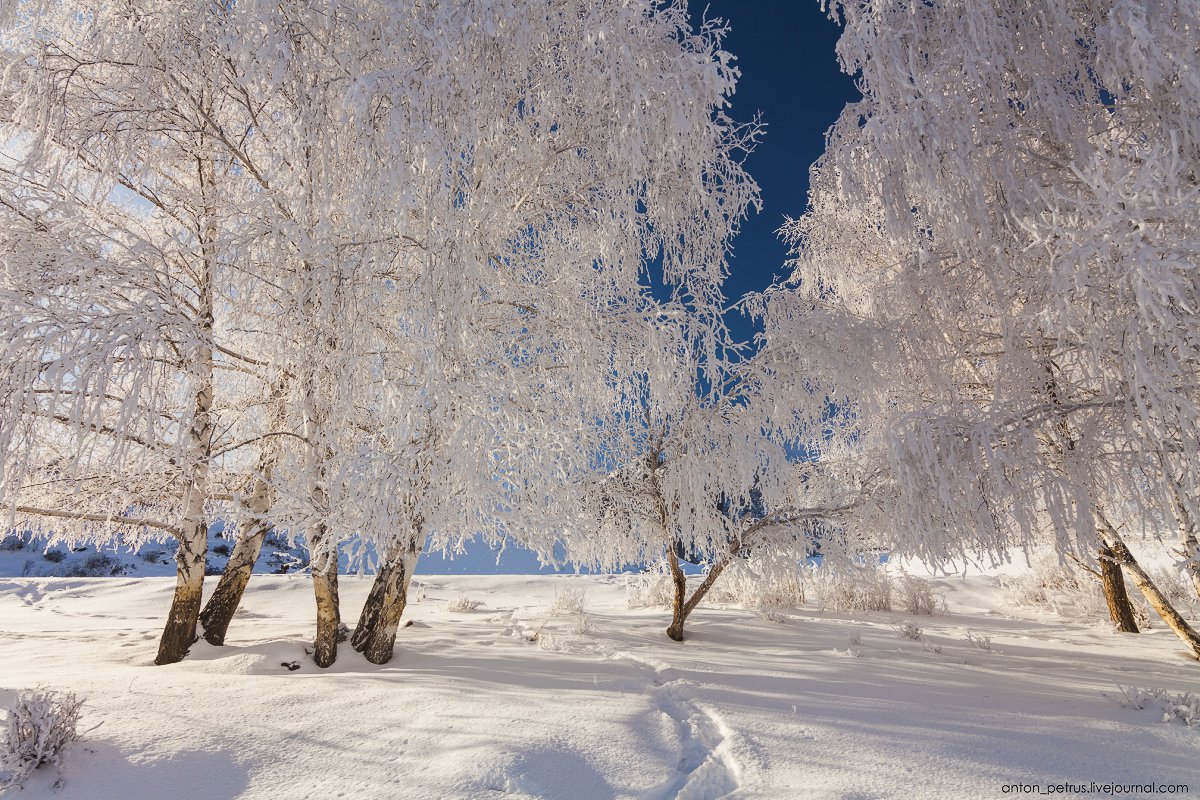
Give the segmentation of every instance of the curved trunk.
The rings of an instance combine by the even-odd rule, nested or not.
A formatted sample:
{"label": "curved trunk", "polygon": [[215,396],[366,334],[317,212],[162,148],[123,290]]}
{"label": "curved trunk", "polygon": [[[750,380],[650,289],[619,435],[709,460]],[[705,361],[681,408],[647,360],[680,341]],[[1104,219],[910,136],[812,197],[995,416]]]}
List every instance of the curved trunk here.
{"label": "curved trunk", "polygon": [[668,561],[674,586],[674,595],[672,621],[666,631],[669,638],[678,641],[684,641],[684,625],[688,616],[703,599],[740,548],[739,543],[732,543],[728,553],[710,567],[702,581],[688,598],[686,578],[673,548],[668,548]]}
{"label": "curved trunk", "polygon": [[1112,622],[1120,632],[1138,633],[1139,629],[1134,618],[1133,608],[1128,596],[1120,565],[1116,562],[1114,552],[1108,546],[1101,546],[1099,553],[1100,576],[1105,597]]}
{"label": "curved trunk", "polygon": [[686,605],[687,593],[686,576],[681,567],[674,547],[668,547],[668,562],[674,590],[672,612],[672,620],[666,631],[668,637],[675,641],[684,641],[684,626],[687,616]]}

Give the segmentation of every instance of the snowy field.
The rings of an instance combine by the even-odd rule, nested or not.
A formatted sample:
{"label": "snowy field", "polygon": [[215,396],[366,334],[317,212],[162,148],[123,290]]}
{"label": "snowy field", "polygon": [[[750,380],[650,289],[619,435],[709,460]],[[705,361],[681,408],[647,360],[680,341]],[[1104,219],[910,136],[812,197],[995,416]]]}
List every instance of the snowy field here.
{"label": "snowy field", "polygon": [[[993,798],[1019,796],[1005,784],[1188,784],[1192,795],[1200,793],[1200,728],[1162,721],[1161,709],[1122,707],[1118,686],[1187,691],[1200,687],[1200,667],[1184,658],[1177,639],[1160,625],[1141,636],[1127,636],[1006,603],[992,576],[935,579],[948,612],[931,617],[879,612],[846,615],[807,608],[761,613],[719,604],[702,606],[689,621],[689,640],[676,645],[661,633],[668,620],[663,609],[628,610],[623,576],[426,576],[422,600],[410,605],[392,663],[376,668],[344,645],[335,668],[322,672],[304,654],[312,623],[312,592],[303,575],[255,575],[223,649],[198,643],[183,664],[151,667],[172,582],[163,578],[12,578],[0,580],[0,706],[9,707],[20,689],[39,685],[87,697],[81,729],[92,729],[69,751],[63,788],[53,791],[53,775],[39,773],[13,797],[94,800],[144,798],[603,798]],[[557,589],[586,588],[586,617],[550,614]],[[343,614],[356,612],[369,586],[365,577],[342,580]],[[904,621],[923,628],[923,641],[897,635]],[[482,604],[474,611],[451,611],[464,596]],[[991,639],[989,650],[968,642],[967,633]]]}

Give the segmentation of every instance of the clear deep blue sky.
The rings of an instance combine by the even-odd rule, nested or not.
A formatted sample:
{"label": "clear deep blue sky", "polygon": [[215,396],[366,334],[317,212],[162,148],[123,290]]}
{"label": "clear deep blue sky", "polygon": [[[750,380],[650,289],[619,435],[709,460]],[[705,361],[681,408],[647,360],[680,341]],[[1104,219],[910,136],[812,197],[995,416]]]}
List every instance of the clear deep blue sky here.
{"label": "clear deep blue sky", "polygon": [[[724,18],[732,27],[723,47],[734,55],[741,74],[730,115],[739,120],[750,120],[759,112],[767,126],[764,139],[747,161],[748,170],[762,188],[763,211],[749,217],[735,243],[726,295],[733,301],[750,291],[765,289],[776,276],[784,276],[788,250],[775,234],[786,216],[800,216],[807,206],[808,168],[824,150],[824,135],[846,103],[860,98],[852,80],[840,72],[834,49],[840,30],[821,10],[816,0],[689,0],[689,11],[694,23],[703,16]],[[749,322],[734,314],[728,320],[738,338],[748,338],[755,332]]]}

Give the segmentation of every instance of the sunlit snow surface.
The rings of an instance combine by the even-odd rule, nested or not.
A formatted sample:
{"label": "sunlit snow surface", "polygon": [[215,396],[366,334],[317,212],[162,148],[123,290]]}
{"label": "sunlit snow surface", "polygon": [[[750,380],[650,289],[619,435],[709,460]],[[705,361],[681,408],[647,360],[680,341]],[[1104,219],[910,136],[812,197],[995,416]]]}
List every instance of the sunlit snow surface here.
{"label": "sunlit snow surface", "polygon": [[[185,662],[169,667],[150,666],[173,582],[166,578],[0,579],[0,706],[9,707],[19,689],[40,685],[85,695],[84,738],[69,752],[63,789],[52,791],[53,775],[38,774],[13,797],[99,800],[145,798],[597,798],[999,798],[1006,782],[1188,782],[1199,793],[1200,730],[1159,722],[1160,712],[1124,708],[1107,698],[1119,685],[1185,690],[1200,688],[1200,665],[1184,659],[1174,637],[1160,626],[1136,638],[1003,606],[992,577],[938,579],[950,614],[915,619],[902,613],[839,614],[808,609],[781,610],[775,621],[733,606],[701,606],[689,622],[689,641],[674,644],[661,633],[667,621],[663,609],[628,610],[622,576],[425,576],[425,598],[410,605],[392,664],[375,667],[345,646],[332,670],[320,671],[304,653],[313,618],[311,587],[303,575],[255,575],[224,648],[198,644]],[[586,586],[588,632],[577,633],[578,618],[549,615],[555,586]],[[369,585],[365,577],[342,580],[342,611],[351,624]],[[897,637],[892,624],[911,619],[924,629],[928,644]],[[447,605],[464,595],[484,603],[475,613],[453,613]],[[992,653],[976,649],[964,639],[967,630],[992,637]]]}

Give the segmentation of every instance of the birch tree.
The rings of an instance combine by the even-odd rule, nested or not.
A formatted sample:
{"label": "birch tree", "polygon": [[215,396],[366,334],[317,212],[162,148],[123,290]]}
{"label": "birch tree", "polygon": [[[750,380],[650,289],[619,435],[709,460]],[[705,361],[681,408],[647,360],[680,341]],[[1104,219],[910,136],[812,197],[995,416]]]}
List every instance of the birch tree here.
{"label": "birch tree", "polygon": [[845,71],[857,75],[865,99],[847,107],[829,134],[826,153],[813,168],[810,211],[784,229],[796,250],[795,274],[766,298],[767,337],[799,354],[823,391],[846,400],[864,445],[886,453],[898,488],[896,547],[934,559],[979,548],[1000,559],[1047,536],[1060,551],[1122,567],[1194,654],[1200,641],[1133,558],[1125,538],[1155,532],[1178,515],[1188,559],[1194,551],[1186,530],[1192,511],[1196,424],[1195,219],[1197,160],[1196,84],[1195,8],[1188,3],[992,4],[966,1],[950,4],[829,4],[846,29],[837,49]]}
{"label": "birch tree", "polygon": [[588,458],[574,434],[612,402],[610,341],[590,335],[614,323],[609,309],[640,293],[648,262],[659,260],[661,281],[714,307],[720,303],[726,241],[757,193],[739,161],[758,135],[756,125],[738,125],[724,114],[737,74],[719,44],[724,29],[710,23],[693,32],[683,4],[572,2],[537,10],[488,3],[391,12],[383,38],[411,42],[410,49],[384,51],[377,66],[351,88],[354,113],[371,113],[382,131],[374,195],[393,198],[396,235],[405,244],[396,261],[405,337],[417,360],[404,371],[416,386],[411,403],[431,427],[424,433],[394,439],[421,443],[398,485],[408,500],[400,524],[375,528],[402,534],[374,538],[382,559],[378,580],[353,641],[375,661],[387,661],[417,555],[425,545],[455,547],[464,529],[497,539],[547,542],[553,537],[520,521],[534,510],[545,520],[550,488]]}
{"label": "birch tree", "polygon": [[[451,518],[501,539],[518,530],[511,510],[544,478],[565,474],[568,433],[609,401],[612,356],[586,340],[608,307],[639,291],[648,262],[661,264],[661,281],[713,308],[719,305],[728,236],[757,193],[739,163],[758,129],[734,123],[724,112],[737,75],[714,22],[692,29],[683,3],[573,1],[534,11],[509,2],[402,6],[378,1],[216,4],[181,13],[161,0],[105,5],[94,15],[75,3],[44,0],[6,16],[8,139],[30,141],[10,173],[14,230],[26,237],[98,205],[129,227],[157,226],[128,247],[147,263],[142,272],[185,328],[159,347],[183,350],[168,366],[156,351],[133,358],[119,337],[92,361],[92,344],[69,349],[48,338],[37,357],[8,370],[4,498],[14,509],[37,472],[60,470],[64,453],[80,477],[102,459],[113,466],[110,484],[124,491],[136,466],[130,396],[172,448],[183,486],[135,507],[182,503],[181,606],[169,660],[180,658],[194,637],[207,520],[220,513],[246,529],[211,612],[212,640],[221,641],[268,525],[309,545],[317,606],[316,661],[324,667],[335,659],[339,618],[336,582],[339,549],[374,544],[385,560],[381,576],[418,552],[429,530],[450,542]],[[48,411],[76,437],[106,435],[120,446],[84,460],[82,444],[57,441],[29,420],[37,369],[59,381],[46,396],[60,404],[72,385],[105,379],[112,364],[129,373],[116,422],[96,421],[94,407]],[[92,338],[119,323],[91,318],[130,267],[115,251],[108,220],[91,238],[73,234],[60,249],[90,246],[83,260],[99,273],[94,285],[68,282],[72,302],[93,315],[72,324]],[[13,241],[13,294],[46,306],[25,242]],[[120,515],[143,527],[147,518],[124,499],[118,510],[80,512],[79,522],[105,523]],[[449,464],[464,478],[448,497],[434,480]],[[380,661],[390,656],[393,624],[370,649]],[[45,326],[15,314],[9,324],[44,335]],[[395,588],[381,606],[391,620],[403,592]],[[117,290],[135,316],[146,301]],[[164,328],[145,313],[138,322],[159,337]],[[182,398],[161,387],[186,378]],[[37,358],[62,364],[57,372],[40,368]],[[485,444],[462,448],[467,435]],[[556,413],[538,408],[554,397]]]}
{"label": "birch tree", "polygon": [[218,459],[217,454],[238,439],[255,388],[240,355],[240,340],[229,324],[237,294],[229,220],[242,195],[234,161],[206,124],[223,106],[222,64],[210,44],[217,39],[225,14],[214,7],[160,15],[107,6],[84,15],[71,3],[28,3],[9,21],[4,40],[2,207],[5,351],[2,485],[9,528],[43,530],[59,538],[110,541],[119,536],[133,545],[151,535],[173,535],[179,542],[176,592],[156,662],[179,661],[195,639],[209,522],[241,482],[237,457]]}
{"label": "birch tree", "polygon": [[[596,476],[585,485],[587,518],[566,537],[569,558],[604,569],[665,561],[673,588],[672,620],[666,631],[671,640],[683,641],[686,620],[732,563],[753,553],[768,553],[796,569],[819,546],[830,552],[860,553],[870,545],[859,530],[834,542],[826,533],[865,513],[875,489],[873,476],[850,455],[838,459],[820,416],[790,391],[793,372],[777,375],[766,359],[749,358],[722,333],[717,334],[725,346],[711,351],[703,345],[713,332],[697,333],[704,319],[679,302],[660,304],[646,297],[639,310],[642,318],[627,346],[636,355],[619,375],[625,402],[616,417],[598,423],[604,438]],[[681,560],[698,560],[706,567],[698,585],[689,588]],[[824,452],[824,463],[814,463]]]}

